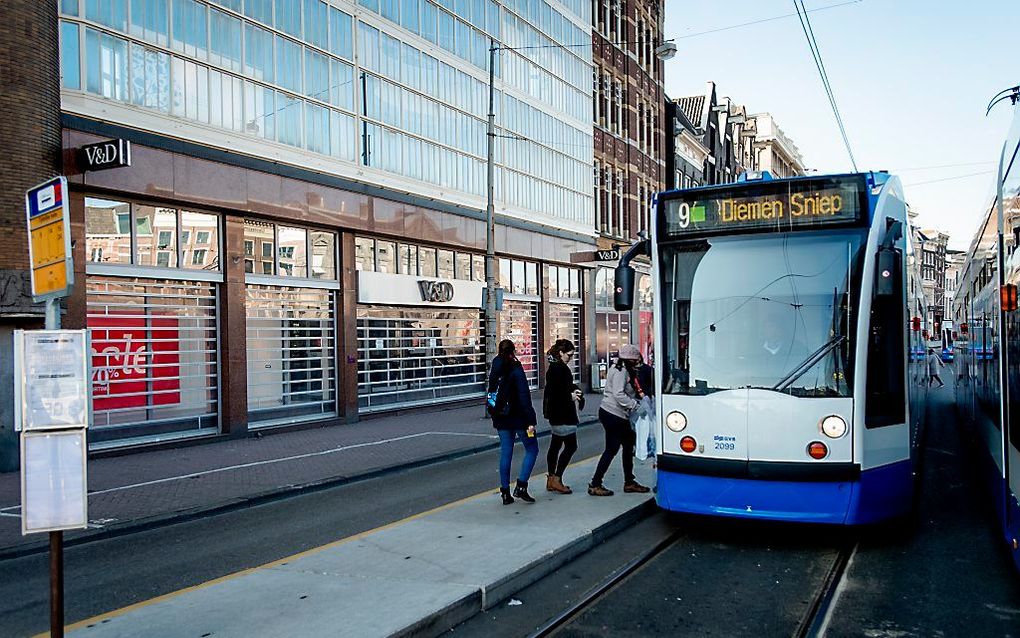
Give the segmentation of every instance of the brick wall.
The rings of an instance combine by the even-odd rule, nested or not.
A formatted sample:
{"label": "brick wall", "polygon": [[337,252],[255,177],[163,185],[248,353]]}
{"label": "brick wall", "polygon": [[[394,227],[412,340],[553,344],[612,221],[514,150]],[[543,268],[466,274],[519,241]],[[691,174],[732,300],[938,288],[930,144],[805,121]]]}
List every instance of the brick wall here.
{"label": "brick wall", "polygon": [[27,236],[24,208],[24,190],[60,172],[61,159],[60,100],[57,0],[4,0],[0,6],[0,142],[0,268],[4,281],[22,281],[21,273],[28,268]]}

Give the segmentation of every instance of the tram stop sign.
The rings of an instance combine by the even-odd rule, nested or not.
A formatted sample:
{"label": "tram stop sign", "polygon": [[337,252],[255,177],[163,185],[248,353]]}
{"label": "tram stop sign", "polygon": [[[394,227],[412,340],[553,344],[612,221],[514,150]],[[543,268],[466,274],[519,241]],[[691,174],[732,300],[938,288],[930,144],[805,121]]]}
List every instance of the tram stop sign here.
{"label": "tram stop sign", "polygon": [[26,191],[26,212],[29,237],[29,251],[31,267],[31,279],[33,300],[37,303],[66,296],[73,283],[73,270],[71,254],[67,183],[65,177],[58,176]]}

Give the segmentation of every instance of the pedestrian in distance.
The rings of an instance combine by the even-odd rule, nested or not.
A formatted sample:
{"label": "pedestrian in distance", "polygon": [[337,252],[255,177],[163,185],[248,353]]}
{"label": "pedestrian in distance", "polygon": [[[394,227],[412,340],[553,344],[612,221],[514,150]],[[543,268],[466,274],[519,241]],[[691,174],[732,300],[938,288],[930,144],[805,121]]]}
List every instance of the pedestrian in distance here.
{"label": "pedestrian in distance", "polygon": [[[532,403],[529,385],[522,365],[516,356],[514,342],[505,338],[499,344],[497,357],[493,360],[488,379],[488,391],[487,406],[500,440],[500,459],[499,463],[500,493],[504,505],[512,504],[517,497],[528,503],[534,503],[535,499],[527,492],[528,482],[538,455],[536,432],[537,417]],[[510,488],[510,476],[514,445],[519,438],[525,448],[525,455],[512,496]]]}
{"label": "pedestrian in distance", "polygon": [[944,383],[941,379],[939,373],[939,368],[944,367],[945,365],[932,347],[929,351],[927,359],[928,383],[928,387],[932,386],[933,382],[937,381],[940,387],[944,387]]}
{"label": "pedestrian in distance", "polygon": [[640,398],[634,382],[637,364],[641,357],[636,345],[628,344],[621,347],[617,361],[609,368],[605,383],[603,400],[600,405],[599,418],[605,431],[605,448],[598,462],[595,473],[588,487],[588,494],[595,496],[611,496],[615,493],[603,486],[603,479],[611,463],[618,452],[623,449],[622,461],[624,473],[624,493],[648,493],[650,489],[638,483],[635,478],[633,470],[635,445],[635,433],[630,424],[630,414],[638,408]]}
{"label": "pedestrian in distance", "polygon": [[577,442],[578,412],[584,405],[583,393],[576,384],[569,363],[575,354],[574,344],[566,339],[558,339],[547,352],[550,363],[546,377],[546,384],[543,402],[543,412],[550,425],[552,434],[547,456],[548,470],[546,487],[547,491],[570,495],[573,491],[562,482],[563,474],[578,446]]}

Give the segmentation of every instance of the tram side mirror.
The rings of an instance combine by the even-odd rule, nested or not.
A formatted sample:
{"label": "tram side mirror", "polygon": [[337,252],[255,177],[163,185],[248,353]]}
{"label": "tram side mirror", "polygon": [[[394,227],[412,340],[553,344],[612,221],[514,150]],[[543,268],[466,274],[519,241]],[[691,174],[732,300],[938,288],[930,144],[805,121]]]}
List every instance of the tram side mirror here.
{"label": "tram side mirror", "polygon": [[614,306],[617,311],[630,311],[633,307],[633,302],[635,287],[636,272],[634,268],[628,265],[620,265],[615,268],[614,279]]}

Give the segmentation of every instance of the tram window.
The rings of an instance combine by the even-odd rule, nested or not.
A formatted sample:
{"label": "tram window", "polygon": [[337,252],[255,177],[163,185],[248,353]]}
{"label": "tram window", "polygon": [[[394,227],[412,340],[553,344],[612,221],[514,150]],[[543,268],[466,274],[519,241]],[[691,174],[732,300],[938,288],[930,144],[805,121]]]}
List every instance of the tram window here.
{"label": "tram window", "polygon": [[906,321],[904,314],[902,270],[896,267],[893,284],[894,295],[873,295],[869,327],[867,388],[865,414],[866,426],[870,428],[901,424],[906,421],[904,359],[905,345],[904,336]]}

